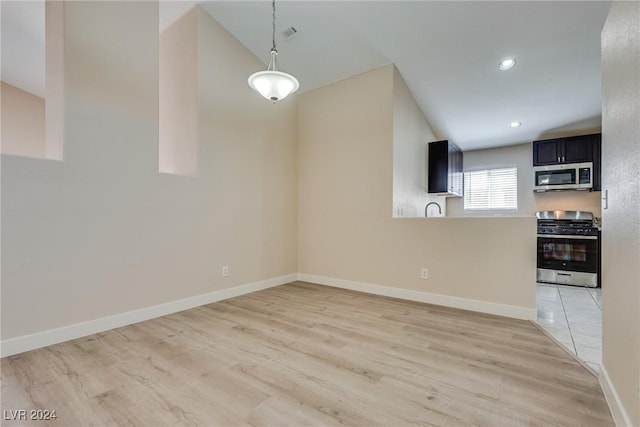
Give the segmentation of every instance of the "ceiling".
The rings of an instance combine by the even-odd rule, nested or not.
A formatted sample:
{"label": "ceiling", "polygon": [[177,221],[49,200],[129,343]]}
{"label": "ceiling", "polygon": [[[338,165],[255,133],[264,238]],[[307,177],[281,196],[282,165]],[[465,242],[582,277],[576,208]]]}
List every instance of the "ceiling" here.
{"label": "ceiling", "polygon": [[[528,142],[560,129],[577,131],[599,127],[601,114],[600,35],[610,5],[608,1],[367,1],[341,1],[279,0],[277,4],[277,36],[279,68],[294,75],[300,80],[302,93],[382,65],[395,64],[438,137],[451,140],[465,150],[484,148]],[[268,62],[271,43],[271,1],[199,1],[205,10],[264,62]],[[161,1],[160,6],[160,27],[164,28],[196,2],[190,1]],[[20,72],[6,73],[5,27],[13,15],[7,18],[3,0],[2,23],[2,74],[19,76]],[[509,71],[498,71],[498,62],[507,57],[516,58],[517,65]],[[288,41],[279,33],[292,26],[299,32]],[[522,126],[513,130],[507,126],[514,121],[522,121]],[[22,59],[32,50],[16,49]]]}

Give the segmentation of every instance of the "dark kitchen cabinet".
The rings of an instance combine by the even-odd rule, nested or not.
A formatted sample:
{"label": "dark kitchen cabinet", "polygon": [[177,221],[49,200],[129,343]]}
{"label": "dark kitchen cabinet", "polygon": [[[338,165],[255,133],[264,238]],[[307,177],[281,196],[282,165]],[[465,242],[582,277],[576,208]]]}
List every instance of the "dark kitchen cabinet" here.
{"label": "dark kitchen cabinet", "polygon": [[537,141],[533,141],[533,160],[534,166],[539,166],[570,163],[580,163],[593,161],[593,154],[592,135],[581,136]]}
{"label": "dark kitchen cabinet", "polygon": [[533,144],[533,166],[549,165],[559,163],[560,159],[561,144],[564,142],[564,139],[552,139],[554,140],[534,141]]}
{"label": "dark kitchen cabinet", "polygon": [[428,193],[433,193],[443,196],[463,196],[463,154],[459,148],[454,144],[446,140],[442,141],[432,142],[428,144]]}
{"label": "dark kitchen cabinet", "polygon": [[580,163],[593,161],[593,148],[590,134],[586,136],[566,138],[564,142],[564,152],[562,153],[562,163]]}
{"label": "dark kitchen cabinet", "polygon": [[601,134],[594,134],[553,139],[537,141],[533,141],[533,166],[541,166],[563,164],[576,163],[593,162],[593,191],[601,191]]}

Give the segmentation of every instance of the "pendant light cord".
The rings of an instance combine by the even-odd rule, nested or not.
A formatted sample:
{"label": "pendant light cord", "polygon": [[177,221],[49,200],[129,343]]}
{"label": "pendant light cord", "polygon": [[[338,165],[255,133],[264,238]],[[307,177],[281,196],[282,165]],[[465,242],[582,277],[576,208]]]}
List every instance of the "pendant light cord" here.
{"label": "pendant light cord", "polygon": [[258,92],[265,98],[274,102],[274,103],[297,91],[300,85],[297,79],[291,75],[283,72],[278,72],[277,61],[277,52],[275,35],[276,25],[276,0],[272,0],[272,47],[270,53],[270,60],[266,71],[262,71],[254,73],[248,78],[248,83],[250,87]]}
{"label": "pendant light cord", "polygon": [[275,15],[276,9],[275,4],[275,0],[272,0],[272,12],[273,10],[272,19],[272,47],[270,53],[270,61],[267,69],[271,71],[277,71],[277,61],[276,57],[278,53],[276,48],[275,35],[275,21],[276,17]]}
{"label": "pendant light cord", "polygon": [[275,0],[272,0],[272,9],[273,13],[272,18],[272,50],[275,50],[277,53],[275,38],[275,23],[276,17],[275,13],[276,11]]}

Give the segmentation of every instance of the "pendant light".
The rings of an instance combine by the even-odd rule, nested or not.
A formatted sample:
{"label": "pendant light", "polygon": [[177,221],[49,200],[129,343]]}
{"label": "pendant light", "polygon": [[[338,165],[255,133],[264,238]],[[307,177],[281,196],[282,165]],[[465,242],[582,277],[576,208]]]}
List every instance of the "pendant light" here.
{"label": "pendant light", "polygon": [[270,53],[270,61],[267,70],[254,73],[248,79],[248,83],[250,87],[258,92],[265,98],[274,102],[283,99],[290,94],[298,90],[299,86],[299,82],[296,78],[289,74],[277,70],[277,56],[278,52],[276,48],[275,37],[275,0],[272,0],[273,17],[272,22],[272,47]]}

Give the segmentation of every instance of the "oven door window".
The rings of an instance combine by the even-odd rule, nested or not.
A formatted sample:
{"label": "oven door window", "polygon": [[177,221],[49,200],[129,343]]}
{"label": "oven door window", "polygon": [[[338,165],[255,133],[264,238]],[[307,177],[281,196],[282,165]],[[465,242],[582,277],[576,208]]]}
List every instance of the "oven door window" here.
{"label": "oven door window", "polygon": [[597,240],[561,238],[538,237],[538,268],[542,268],[560,270],[564,270],[593,273],[597,272]]}
{"label": "oven door window", "polygon": [[576,183],[576,169],[565,169],[563,170],[536,171],[535,176],[536,186],[549,186],[570,185]]}

